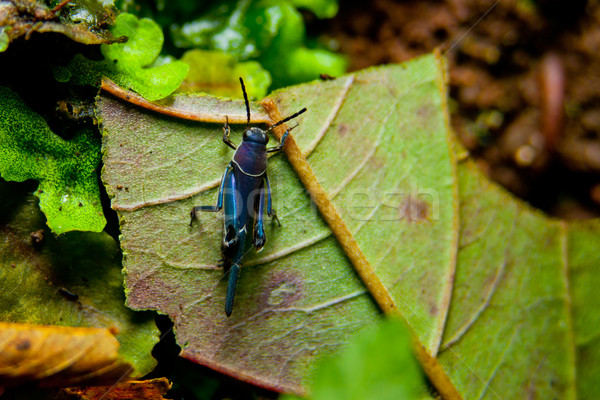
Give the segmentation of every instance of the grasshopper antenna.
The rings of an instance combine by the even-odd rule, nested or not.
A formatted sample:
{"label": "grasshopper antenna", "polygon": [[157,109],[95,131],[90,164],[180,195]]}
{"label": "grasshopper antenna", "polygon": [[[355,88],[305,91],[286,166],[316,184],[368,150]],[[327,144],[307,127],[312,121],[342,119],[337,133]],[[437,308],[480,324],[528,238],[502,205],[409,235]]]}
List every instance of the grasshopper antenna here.
{"label": "grasshopper antenna", "polygon": [[290,116],[287,117],[279,121],[273,125],[269,127],[265,133],[270,131],[274,128],[288,121],[297,117],[308,110],[307,109],[306,107]]}
{"label": "grasshopper antenna", "polygon": [[247,113],[247,128],[249,127],[250,121],[250,111],[249,102],[247,94],[244,83],[242,78],[240,77],[239,79],[240,81],[244,97]]}

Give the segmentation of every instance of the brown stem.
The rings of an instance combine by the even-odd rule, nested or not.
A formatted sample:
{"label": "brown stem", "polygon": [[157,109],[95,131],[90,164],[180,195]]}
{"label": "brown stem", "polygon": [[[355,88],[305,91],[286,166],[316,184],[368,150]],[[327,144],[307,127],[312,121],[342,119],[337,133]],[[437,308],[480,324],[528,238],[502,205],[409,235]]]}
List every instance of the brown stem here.
{"label": "brown stem", "polygon": [[[318,181],[308,162],[291,134],[287,139],[283,148],[290,163],[305,187],[308,191],[323,217],[372,296],[385,314],[403,317],[398,310],[395,302],[386,287],[379,278],[365,256],[348,227],[330,200],[328,195]],[[462,398],[435,357],[431,356],[413,333],[413,348],[416,356],[428,377],[445,400],[457,400]],[[266,112],[270,116],[272,123],[281,120],[281,116],[274,102],[270,99],[266,99],[261,102]],[[272,130],[279,141],[287,128],[284,124]]]}
{"label": "brown stem", "polygon": [[[152,102],[145,99],[140,95],[122,88],[108,78],[102,77],[101,89],[127,102],[149,110],[177,118],[195,121],[211,123],[223,123],[225,120],[225,116],[216,113],[212,110],[205,111],[197,109],[190,110],[178,107],[177,98],[186,96],[185,94],[165,99],[164,102],[169,102],[170,106],[156,102]],[[253,112],[251,123],[271,123],[268,114]],[[247,118],[245,113],[241,114],[228,114],[229,123],[235,124],[239,123],[247,124]]]}
{"label": "brown stem", "polygon": [[57,12],[61,9],[72,0],[63,0],[55,6],[51,11],[52,13],[56,13]]}

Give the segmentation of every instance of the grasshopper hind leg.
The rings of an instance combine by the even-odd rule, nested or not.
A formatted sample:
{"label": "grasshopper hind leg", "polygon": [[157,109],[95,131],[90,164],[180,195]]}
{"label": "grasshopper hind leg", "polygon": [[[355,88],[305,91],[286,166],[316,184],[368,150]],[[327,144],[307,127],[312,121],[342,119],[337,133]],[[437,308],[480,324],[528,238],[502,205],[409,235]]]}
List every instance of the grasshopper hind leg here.
{"label": "grasshopper hind leg", "polygon": [[239,276],[241,269],[238,264],[233,264],[229,270],[229,275],[227,291],[225,303],[225,312],[228,318],[232,314],[236,290]]}

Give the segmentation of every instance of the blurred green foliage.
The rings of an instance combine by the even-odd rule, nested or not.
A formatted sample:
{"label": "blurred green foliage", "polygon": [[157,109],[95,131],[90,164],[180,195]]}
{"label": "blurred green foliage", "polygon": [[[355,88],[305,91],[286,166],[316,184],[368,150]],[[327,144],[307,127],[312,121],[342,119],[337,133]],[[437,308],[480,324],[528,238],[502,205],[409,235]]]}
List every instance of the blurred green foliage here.
{"label": "blurred green foliage", "polygon": [[[412,352],[410,333],[404,322],[394,318],[387,318],[376,326],[369,328],[358,336],[356,340],[331,359],[325,359],[315,370],[309,396],[310,400],[328,400],[333,399],[356,400],[413,400],[420,399],[427,395],[427,390],[420,367]],[[287,395],[280,400],[299,400],[298,397]]]}
{"label": "blurred green foliage", "polygon": [[311,46],[307,44],[303,18],[298,7],[308,10],[320,18],[329,18],[334,16],[337,11],[337,0],[264,0],[254,1],[246,0],[215,2],[181,1],[171,2],[148,0],[136,2],[125,0],[120,5],[126,10],[144,16],[150,16],[167,30],[171,42],[166,47],[172,55],[179,55],[182,49],[197,49],[219,51],[233,57],[238,61],[252,60],[261,64],[272,76],[272,89],[316,79],[322,74],[333,76],[340,76],[346,71],[347,63],[345,58],[316,43]]}
{"label": "blurred green foliage", "polygon": [[184,92],[191,91],[202,91],[213,95],[234,98],[241,96],[239,77],[243,77],[248,94],[250,98],[259,99],[265,97],[271,84],[271,75],[256,61],[237,62],[234,56],[218,51],[193,49],[186,52],[180,60],[189,65],[190,69],[179,90]]}

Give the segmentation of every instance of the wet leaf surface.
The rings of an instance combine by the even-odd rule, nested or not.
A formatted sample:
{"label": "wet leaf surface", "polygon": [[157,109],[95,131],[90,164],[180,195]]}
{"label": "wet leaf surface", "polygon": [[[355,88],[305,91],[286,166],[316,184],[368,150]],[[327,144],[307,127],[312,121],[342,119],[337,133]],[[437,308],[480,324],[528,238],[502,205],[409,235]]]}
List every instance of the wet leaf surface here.
{"label": "wet leaf surface", "polygon": [[[576,387],[589,390],[599,373],[590,363],[598,352],[596,338],[600,323],[586,308],[599,300],[588,286],[598,262],[592,245],[600,236],[597,221],[584,226],[553,220],[517,201],[483,177],[456,144],[448,127],[443,73],[439,59],[429,56],[401,65],[366,70],[331,81],[304,84],[276,92],[271,96],[283,116],[308,107],[293,135],[331,201],[425,350],[463,398],[574,398]],[[222,215],[201,215],[199,224],[189,227],[189,211],[193,206],[215,204],[219,180],[233,152],[221,143],[221,125],[179,121],[134,107],[105,95],[98,101],[103,125],[104,181],[121,220],[128,304],[137,309],[155,309],[172,317],[183,356],[237,377],[273,389],[301,393],[306,391],[306,379],[316,359],[333,354],[359,331],[379,318],[379,311],[284,156],[276,155],[269,159],[269,174],[274,190],[274,200],[282,226],[268,225],[266,246],[260,254],[250,251],[245,258],[233,315],[228,319],[223,312],[225,289],[222,270],[218,266]],[[232,141],[239,142],[241,128],[233,127]],[[231,103],[239,107],[237,114],[244,114],[242,102]],[[587,367],[576,382],[575,371]]]}

